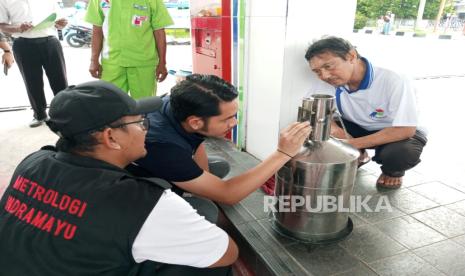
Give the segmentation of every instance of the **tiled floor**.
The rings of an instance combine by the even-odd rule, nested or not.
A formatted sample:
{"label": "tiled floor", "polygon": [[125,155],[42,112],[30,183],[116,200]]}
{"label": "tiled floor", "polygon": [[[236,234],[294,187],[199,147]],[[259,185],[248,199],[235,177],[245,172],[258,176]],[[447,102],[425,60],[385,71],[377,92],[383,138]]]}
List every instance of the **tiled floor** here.
{"label": "tiled floor", "polygon": [[[358,213],[351,216],[354,226],[354,231],[347,239],[331,246],[308,246],[279,235],[272,228],[272,222],[263,210],[263,192],[258,190],[235,206],[222,206],[226,215],[233,222],[232,226],[247,244],[241,244],[241,250],[258,275],[406,275],[465,275],[465,174],[463,158],[464,153],[459,140],[456,140],[450,132],[457,124],[449,118],[461,118],[463,93],[456,89],[442,89],[453,82],[455,87],[464,87],[465,78],[453,79],[417,82],[422,86],[431,89],[421,95],[423,101],[422,110],[431,111],[425,114],[430,127],[430,139],[422,157],[423,162],[412,170],[408,171],[401,189],[393,191],[378,191],[374,184],[380,171],[377,164],[371,162],[359,170],[353,195],[387,196],[393,207],[393,212],[368,213]],[[54,143],[58,138],[44,126],[34,129],[27,128],[27,124],[32,117],[30,109],[21,111],[0,112],[0,195],[8,182],[17,164],[27,155],[45,145]],[[248,154],[237,150],[223,141],[213,140],[209,144],[209,151],[227,159],[232,165],[230,177],[238,174],[256,165],[258,161]],[[454,100],[444,104],[437,104],[437,94],[433,91],[441,91],[441,97]],[[247,251],[248,247],[255,250],[255,255]]]}
{"label": "tiled floor", "polygon": [[[449,183],[432,179],[414,169],[408,172],[401,189],[391,191],[377,190],[374,184],[379,173],[379,166],[371,162],[359,170],[353,194],[357,195],[387,196],[392,207],[392,212],[369,213],[365,212],[350,214],[354,224],[354,230],[348,238],[335,244],[319,246],[304,244],[278,234],[273,230],[272,221],[263,210],[263,191],[257,191],[234,206],[223,206],[224,211],[242,237],[255,251],[255,256],[248,253],[249,263],[258,275],[415,275],[465,275],[465,194],[462,186],[454,182]],[[222,156],[232,163],[232,171],[228,178],[236,175],[254,166],[258,161],[248,154],[236,150],[228,143],[217,139],[209,141],[208,152]]]}

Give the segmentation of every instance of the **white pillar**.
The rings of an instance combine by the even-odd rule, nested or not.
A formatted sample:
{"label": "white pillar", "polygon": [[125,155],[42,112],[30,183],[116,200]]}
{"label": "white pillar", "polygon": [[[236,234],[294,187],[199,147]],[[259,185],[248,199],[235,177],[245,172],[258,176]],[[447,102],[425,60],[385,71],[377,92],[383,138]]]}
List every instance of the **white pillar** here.
{"label": "white pillar", "polygon": [[420,0],[419,6],[417,14],[417,16],[415,24],[415,30],[417,30],[420,26],[421,21],[422,23],[423,17],[423,16],[425,5],[426,0]]}
{"label": "white pillar", "polygon": [[352,32],[354,22],[356,6],[356,0],[249,0],[248,31],[245,42],[248,49],[246,65],[247,69],[247,84],[245,91],[247,99],[246,138],[246,151],[262,160],[276,149],[279,130],[296,120],[297,114],[297,108],[302,98],[307,92],[313,81],[317,81],[311,73],[307,63],[304,58],[305,51],[312,41],[326,35],[345,36]]}

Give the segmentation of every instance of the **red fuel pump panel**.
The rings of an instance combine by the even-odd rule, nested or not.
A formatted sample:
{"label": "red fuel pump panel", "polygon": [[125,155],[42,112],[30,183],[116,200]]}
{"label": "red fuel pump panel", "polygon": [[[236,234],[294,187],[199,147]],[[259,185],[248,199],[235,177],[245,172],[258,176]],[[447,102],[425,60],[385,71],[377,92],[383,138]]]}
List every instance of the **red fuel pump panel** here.
{"label": "red fuel pump panel", "polygon": [[[232,82],[231,73],[231,5],[230,0],[221,0],[221,7],[216,7],[216,12],[212,13],[208,11],[195,15],[191,15],[191,30],[193,66],[193,73],[215,75],[231,83]],[[206,3],[206,0],[191,0],[191,6],[196,5],[192,2]],[[226,136],[227,139],[232,139],[231,130]]]}

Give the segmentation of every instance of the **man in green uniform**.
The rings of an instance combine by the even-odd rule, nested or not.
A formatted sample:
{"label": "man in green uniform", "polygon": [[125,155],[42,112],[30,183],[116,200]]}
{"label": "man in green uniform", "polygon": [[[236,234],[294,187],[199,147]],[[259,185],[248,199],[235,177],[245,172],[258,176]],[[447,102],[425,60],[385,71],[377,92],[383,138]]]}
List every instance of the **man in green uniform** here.
{"label": "man in green uniform", "polygon": [[166,60],[166,37],[164,28],[173,22],[162,0],[90,0],[86,16],[86,21],[94,25],[93,29],[91,62],[89,71],[93,77],[102,79],[112,83],[129,93],[135,99],[156,95],[156,80],[160,82],[167,77]]}

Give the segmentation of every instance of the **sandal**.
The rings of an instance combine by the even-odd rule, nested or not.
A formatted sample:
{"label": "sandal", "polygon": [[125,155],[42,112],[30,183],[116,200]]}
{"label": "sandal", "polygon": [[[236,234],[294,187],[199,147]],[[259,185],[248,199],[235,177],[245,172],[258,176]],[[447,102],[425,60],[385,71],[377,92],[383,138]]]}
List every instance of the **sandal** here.
{"label": "sandal", "polygon": [[[389,189],[397,189],[401,187],[402,183],[402,177],[395,177],[389,176],[383,173],[379,176],[379,177],[376,183],[376,185],[378,188]],[[388,181],[392,181],[397,182],[398,180],[398,183],[392,184],[387,184]]]}
{"label": "sandal", "polygon": [[368,155],[367,151],[363,149],[364,150],[360,150],[360,157],[358,159],[358,168],[359,168],[368,163],[371,161],[371,157]]}

